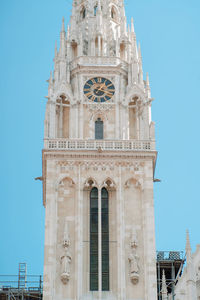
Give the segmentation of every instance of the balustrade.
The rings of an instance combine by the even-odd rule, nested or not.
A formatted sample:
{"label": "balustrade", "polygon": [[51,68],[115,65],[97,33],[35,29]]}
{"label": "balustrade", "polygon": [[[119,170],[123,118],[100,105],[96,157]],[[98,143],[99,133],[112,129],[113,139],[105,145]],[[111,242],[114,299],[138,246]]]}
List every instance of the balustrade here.
{"label": "balustrade", "polygon": [[72,140],[64,139],[45,139],[44,143],[44,147],[45,149],[54,150],[93,150],[114,151],[151,151],[155,150],[155,142],[153,141],[148,141],[126,140],[76,140],[70,139]]}

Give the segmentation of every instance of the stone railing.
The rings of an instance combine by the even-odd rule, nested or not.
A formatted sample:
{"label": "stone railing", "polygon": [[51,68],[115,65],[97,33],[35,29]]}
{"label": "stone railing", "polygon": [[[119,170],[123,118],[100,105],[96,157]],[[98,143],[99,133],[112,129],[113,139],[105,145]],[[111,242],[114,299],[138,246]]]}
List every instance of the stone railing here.
{"label": "stone railing", "polygon": [[95,66],[93,65],[100,66],[107,66],[111,67],[113,66],[115,67],[119,65],[122,69],[127,70],[127,63],[119,58],[117,57],[107,57],[101,56],[103,57],[99,57],[89,56],[91,57],[86,56],[82,56],[74,59],[70,64],[70,70],[72,70],[76,68],[76,67],[80,65],[87,66]]}
{"label": "stone railing", "polygon": [[155,142],[153,141],[148,141],[126,140],[79,140],[69,139],[71,140],[65,139],[45,139],[44,142],[44,148],[50,150],[86,150],[119,151],[151,151],[155,150]]}

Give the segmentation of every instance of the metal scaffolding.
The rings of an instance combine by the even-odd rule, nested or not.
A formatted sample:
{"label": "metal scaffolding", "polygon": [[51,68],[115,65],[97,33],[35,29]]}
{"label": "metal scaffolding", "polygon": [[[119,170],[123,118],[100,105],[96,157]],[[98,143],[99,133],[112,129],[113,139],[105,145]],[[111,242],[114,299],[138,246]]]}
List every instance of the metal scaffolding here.
{"label": "metal scaffolding", "polygon": [[0,275],[0,300],[29,300],[42,299],[42,291],[43,285],[42,276],[40,275],[27,275],[27,267],[25,263],[20,263],[19,266],[19,270],[18,275]]}
{"label": "metal scaffolding", "polygon": [[172,299],[174,300],[174,290],[179,278],[182,274],[182,272],[185,261],[184,253],[180,251],[161,251],[157,252],[157,280],[158,296],[158,300],[162,299],[161,293],[162,287],[162,277],[163,269],[165,273],[166,281],[168,292],[172,295]]}

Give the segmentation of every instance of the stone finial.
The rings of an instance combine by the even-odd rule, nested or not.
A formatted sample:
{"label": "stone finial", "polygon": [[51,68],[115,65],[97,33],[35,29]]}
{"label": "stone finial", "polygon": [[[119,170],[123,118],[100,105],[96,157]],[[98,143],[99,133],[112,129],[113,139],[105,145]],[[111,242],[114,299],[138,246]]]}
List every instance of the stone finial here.
{"label": "stone finial", "polygon": [[162,280],[162,288],[161,292],[162,296],[162,300],[167,300],[168,298],[167,293],[168,295],[167,286],[165,272],[163,269]]}
{"label": "stone finial", "polygon": [[149,89],[150,86],[149,77],[148,71],[146,74],[146,85]]}
{"label": "stone finial", "polygon": [[134,21],[132,17],[131,20],[131,33],[134,33],[135,32],[134,27]]}
{"label": "stone finial", "polygon": [[190,241],[189,231],[187,229],[186,234],[186,249],[187,263],[191,262],[192,256],[192,251]]}
{"label": "stone finial", "polygon": [[55,43],[55,57],[56,59],[58,54],[57,47],[57,40]]}
{"label": "stone finial", "polygon": [[60,31],[65,32],[65,20],[63,16],[62,21],[62,30]]}

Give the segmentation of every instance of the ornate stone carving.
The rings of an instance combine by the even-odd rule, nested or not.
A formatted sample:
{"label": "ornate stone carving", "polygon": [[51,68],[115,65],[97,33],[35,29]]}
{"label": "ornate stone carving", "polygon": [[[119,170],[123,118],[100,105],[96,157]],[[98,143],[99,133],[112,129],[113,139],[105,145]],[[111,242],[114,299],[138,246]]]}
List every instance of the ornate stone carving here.
{"label": "ornate stone carving", "polygon": [[109,190],[115,190],[116,189],[116,185],[115,184],[112,180],[113,179],[107,179],[103,182],[103,186],[107,188]]}
{"label": "ornate stone carving", "polygon": [[141,177],[140,179],[136,178],[131,178],[127,180],[125,184],[125,188],[130,188],[131,184],[134,184],[136,188],[138,188],[142,190],[143,190],[143,180]]}
{"label": "ornate stone carving", "polygon": [[137,252],[138,244],[137,234],[136,230],[133,230],[131,236],[130,247],[131,249],[128,260],[129,260],[130,272],[130,279],[133,284],[137,284],[139,281],[139,257]]}
{"label": "ornate stone carving", "polygon": [[101,111],[102,112],[107,112],[114,109],[114,104],[110,103],[106,104],[108,103],[104,104],[100,103],[87,103],[88,110],[89,109],[92,113],[93,111],[97,112]]}
{"label": "ornate stone carving", "polygon": [[62,245],[63,247],[63,254],[61,257],[61,281],[64,283],[62,284],[67,284],[70,278],[70,266],[72,259],[69,249],[70,245],[70,240],[68,230],[68,224],[67,222],[65,223],[64,236]]}
{"label": "ornate stone carving", "polygon": [[97,183],[93,178],[89,178],[89,180],[88,178],[84,185],[84,189],[89,190],[93,189],[92,188],[97,186]]}

